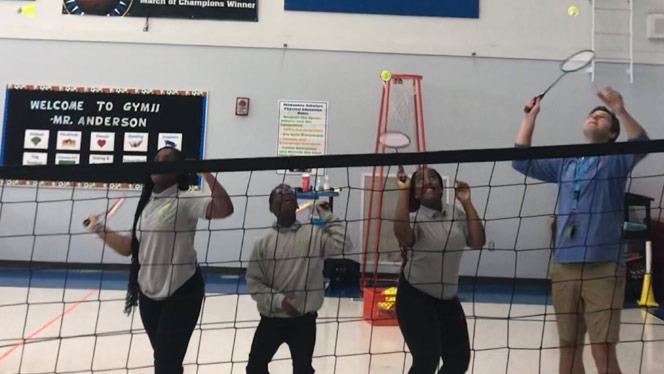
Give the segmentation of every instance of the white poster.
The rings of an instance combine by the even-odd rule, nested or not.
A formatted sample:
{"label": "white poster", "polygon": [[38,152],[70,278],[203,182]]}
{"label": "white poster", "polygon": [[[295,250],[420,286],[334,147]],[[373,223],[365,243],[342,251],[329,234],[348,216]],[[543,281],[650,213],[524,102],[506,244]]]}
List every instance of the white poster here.
{"label": "white poster", "polygon": [[57,136],[57,147],[56,145],[57,150],[73,150],[77,151],[80,150],[82,136],[80,131],[58,131]]}
{"label": "white poster", "polygon": [[109,132],[91,132],[90,139],[90,151],[107,152],[114,152],[115,133]]}
{"label": "white poster", "polygon": [[49,130],[31,129],[25,130],[24,145],[24,149],[48,149],[49,135]]}
{"label": "white poster", "polygon": [[94,154],[90,154],[92,155],[89,155],[89,164],[108,164],[113,163],[113,155]]}
{"label": "white poster", "polygon": [[37,152],[24,152],[23,155],[23,165],[46,165],[47,163],[48,154],[47,153]]}
{"label": "white poster", "polygon": [[57,153],[56,155],[55,162],[56,165],[74,165],[79,164],[80,159],[80,155],[78,154],[61,153]]}
{"label": "white poster", "polygon": [[127,155],[123,155],[123,163],[140,162],[147,162],[147,156]]}
{"label": "white poster", "polygon": [[172,147],[182,151],[182,141],[183,135],[180,133],[159,133],[158,140],[158,144],[157,149],[160,149],[164,147]]}
{"label": "white poster", "polygon": [[278,156],[324,155],[326,147],[326,135],[328,102],[301,101],[279,101]]}
{"label": "white poster", "polygon": [[147,152],[148,148],[148,133],[126,132],[124,139],[124,152]]}

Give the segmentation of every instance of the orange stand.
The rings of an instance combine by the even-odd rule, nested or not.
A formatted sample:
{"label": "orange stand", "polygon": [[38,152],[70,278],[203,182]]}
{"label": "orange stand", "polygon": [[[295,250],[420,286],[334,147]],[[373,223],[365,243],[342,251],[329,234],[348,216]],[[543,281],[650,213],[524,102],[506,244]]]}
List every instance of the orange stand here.
{"label": "orange stand", "polygon": [[[383,186],[387,177],[384,166],[373,166],[368,207],[368,217],[364,231],[362,272],[361,285],[364,297],[363,318],[373,325],[397,325],[394,303],[396,296],[396,279],[379,278],[378,270],[380,239],[382,220],[383,190],[375,191],[376,185]],[[380,142],[381,134],[390,131],[389,124],[389,110],[391,90],[393,85],[412,85],[413,101],[415,152],[426,151],[426,142],[423,118],[421,86],[422,75],[394,74],[390,80],[383,82],[380,109],[374,153],[385,153],[386,147]],[[375,243],[374,248],[369,248],[369,239],[371,235],[375,235]],[[370,252],[373,257],[373,269],[367,269]],[[373,217],[373,211],[374,199],[377,204],[376,217]]]}

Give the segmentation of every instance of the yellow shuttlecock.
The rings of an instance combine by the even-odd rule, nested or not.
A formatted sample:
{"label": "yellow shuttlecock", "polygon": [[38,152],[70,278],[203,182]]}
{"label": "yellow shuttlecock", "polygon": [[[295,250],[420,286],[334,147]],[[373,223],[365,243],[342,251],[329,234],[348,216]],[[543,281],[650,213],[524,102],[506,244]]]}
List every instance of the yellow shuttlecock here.
{"label": "yellow shuttlecock", "polygon": [[381,73],[381,79],[384,81],[389,81],[391,78],[391,72],[386,70]]}
{"label": "yellow shuttlecock", "polygon": [[34,18],[35,16],[35,7],[36,7],[35,3],[31,3],[31,4],[26,5],[19,8],[19,13],[24,15],[28,17]]}
{"label": "yellow shuttlecock", "polygon": [[377,305],[378,309],[381,310],[392,310],[394,307],[394,302],[378,302]]}
{"label": "yellow shuttlecock", "polygon": [[383,291],[383,295],[396,295],[397,293],[397,289],[396,287],[392,287]]}
{"label": "yellow shuttlecock", "polygon": [[579,8],[576,6],[570,6],[568,9],[568,14],[571,16],[575,17],[579,15]]}

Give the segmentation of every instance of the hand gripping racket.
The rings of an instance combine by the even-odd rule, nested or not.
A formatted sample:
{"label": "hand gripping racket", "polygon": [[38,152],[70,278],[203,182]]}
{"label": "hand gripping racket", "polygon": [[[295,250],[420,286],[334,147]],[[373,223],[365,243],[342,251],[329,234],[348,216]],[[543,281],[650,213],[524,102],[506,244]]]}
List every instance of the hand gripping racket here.
{"label": "hand gripping racket", "polygon": [[[107,221],[118,211],[120,207],[126,200],[126,196],[122,196],[122,197],[118,199],[105,211],[95,216],[100,224],[104,224]],[[86,228],[90,225],[90,220],[86,218],[83,222],[83,226]]]}

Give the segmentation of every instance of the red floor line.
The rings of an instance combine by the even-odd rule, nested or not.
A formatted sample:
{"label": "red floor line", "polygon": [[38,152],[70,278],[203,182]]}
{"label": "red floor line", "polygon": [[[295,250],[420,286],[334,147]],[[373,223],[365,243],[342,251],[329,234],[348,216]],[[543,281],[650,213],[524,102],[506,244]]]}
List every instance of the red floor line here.
{"label": "red floor line", "polygon": [[14,351],[36,336],[38,334],[60,319],[64,316],[69,313],[90,297],[98,290],[90,290],[84,297],[72,305],[68,308],[62,313],[58,315],[49,321],[37,330],[11,348],[0,357],[0,361],[7,357]]}

